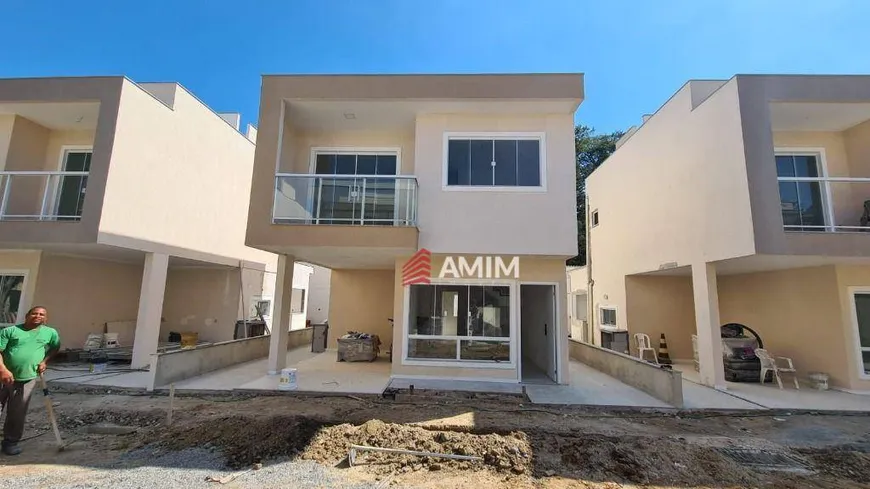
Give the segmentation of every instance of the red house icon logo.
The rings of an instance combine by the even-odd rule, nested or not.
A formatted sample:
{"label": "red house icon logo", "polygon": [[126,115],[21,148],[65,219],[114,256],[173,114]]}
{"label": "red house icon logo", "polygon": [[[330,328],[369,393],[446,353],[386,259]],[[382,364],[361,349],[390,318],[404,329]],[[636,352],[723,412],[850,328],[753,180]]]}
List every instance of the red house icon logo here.
{"label": "red house icon logo", "polygon": [[402,286],[414,284],[429,284],[431,276],[431,254],[427,249],[422,248],[412,256],[410,260],[403,266],[402,273]]}

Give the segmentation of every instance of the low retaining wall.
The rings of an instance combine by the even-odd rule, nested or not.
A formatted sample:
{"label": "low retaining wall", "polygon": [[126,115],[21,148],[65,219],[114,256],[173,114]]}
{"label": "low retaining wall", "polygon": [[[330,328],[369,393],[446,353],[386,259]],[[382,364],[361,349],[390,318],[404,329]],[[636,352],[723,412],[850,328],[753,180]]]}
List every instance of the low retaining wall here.
{"label": "low retaining wall", "polygon": [[[152,354],[150,371],[152,376],[148,390],[164,386],[176,382],[235,365],[267,357],[269,353],[270,334],[256,337],[209,344],[190,349],[178,350],[164,353]],[[290,331],[288,341],[288,350],[310,344],[312,336],[312,327],[298,330]]]}
{"label": "low retaining wall", "polygon": [[641,360],[621,353],[586,343],[573,340],[569,340],[569,351],[570,357],[615,378],[652,396],[678,408],[683,408],[682,378],[681,373],[677,371],[663,369]]}

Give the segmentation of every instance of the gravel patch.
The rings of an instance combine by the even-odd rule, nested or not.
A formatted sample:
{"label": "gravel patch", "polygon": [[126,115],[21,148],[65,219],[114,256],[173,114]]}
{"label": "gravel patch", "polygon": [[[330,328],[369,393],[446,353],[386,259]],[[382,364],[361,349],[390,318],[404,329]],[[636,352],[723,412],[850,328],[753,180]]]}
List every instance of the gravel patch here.
{"label": "gravel patch", "polygon": [[[105,467],[89,469],[66,467],[49,470],[34,469],[25,475],[17,474],[0,478],[0,488],[40,489],[48,487],[55,489],[87,489],[100,488],[123,489],[146,489],[247,488],[275,488],[318,489],[326,487],[342,489],[364,489],[378,486],[372,483],[346,482],[340,470],[318,464],[312,461],[289,461],[262,465],[262,469],[247,471],[231,471],[226,468],[225,458],[219,451],[199,448],[168,452],[152,446],[126,453]],[[225,485],[206,481],[207,477],[220,478],[234,473],[239,474],[233,481]]]}

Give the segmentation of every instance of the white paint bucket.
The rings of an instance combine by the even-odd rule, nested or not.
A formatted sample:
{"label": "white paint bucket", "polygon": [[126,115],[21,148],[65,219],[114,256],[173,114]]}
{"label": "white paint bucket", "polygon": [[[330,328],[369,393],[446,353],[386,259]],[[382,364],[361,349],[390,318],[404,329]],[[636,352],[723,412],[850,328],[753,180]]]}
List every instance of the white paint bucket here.
{"label": "white paint bucket", "polygon": [[812,387],[818,390],[828,390],[828,381],[829,377],[828,374],[819,372],[811,372],[808,376],[812,382]]}
{"label": "white paint bucket", "polygon": [[278,386],[278,390],[285,391],[289,391],[296,390],[298,386],[297,383],[297,368],[286,368],[281,370]]}

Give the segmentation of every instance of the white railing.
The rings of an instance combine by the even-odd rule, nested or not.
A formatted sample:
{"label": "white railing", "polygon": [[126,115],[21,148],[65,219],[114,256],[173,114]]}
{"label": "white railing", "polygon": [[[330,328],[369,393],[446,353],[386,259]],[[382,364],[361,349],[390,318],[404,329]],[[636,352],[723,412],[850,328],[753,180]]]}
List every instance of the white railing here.
{"label": "white railing", "polygon": [[276,175],[272,222],[278,224],[290,224],[415,226],[417,211],[417,180],[412,176],[288,174],[281,173]]}
{"label": "white railing", "polygon": [[[860,177],[779,177],[779,183],[797,183],[798,187],[798,206],[787,206],[785,200],[781,194],[784,229],[789,232],[848,233],[870,233],[870,225],[862,225],[862,216],[870,217],[870,178]],[[813,193],[812,187],[806,185],[800,186],[802,184],[818,184],[821,209],[806,210],[801,200],[807,192]]]}
{"label": "white railing", "polygon": [[80,220],[89,172],[83,171],[0,171],[0,221],[34,221],[57,220],[75,221]]}

